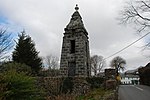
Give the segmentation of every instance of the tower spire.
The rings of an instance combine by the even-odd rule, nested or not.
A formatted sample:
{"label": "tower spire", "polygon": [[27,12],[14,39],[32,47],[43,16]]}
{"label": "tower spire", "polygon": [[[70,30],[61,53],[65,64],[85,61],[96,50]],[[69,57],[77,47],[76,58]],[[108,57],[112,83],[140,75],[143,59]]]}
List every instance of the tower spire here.
{"label": "tower spire", "polygon": [[69,23],[66,27],[65,30],[79,29],[83,29],[85,32],[85,33],[89,34],[86,32],[86,30],[83,23],[82,18],[79,13],[79,11],[78,13],[79,8],[77,3],[75,7],[75,12],[73,14]]}

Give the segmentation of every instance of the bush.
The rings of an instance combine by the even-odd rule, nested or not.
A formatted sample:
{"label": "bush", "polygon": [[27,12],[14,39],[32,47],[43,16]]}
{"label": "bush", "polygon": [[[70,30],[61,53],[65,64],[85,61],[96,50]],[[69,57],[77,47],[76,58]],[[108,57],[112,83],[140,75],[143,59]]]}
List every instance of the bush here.
{"label": "bush", "polygon": [[18,73],[25,73],[27,75],[31,75],[31,71],[32,73],[31,68],[32,67],[27,66],[27,65],[13,62],[9,62],[2,64],[0,67],[0,72],[2,73],[6,72],[10,70],[14,70]]}
{"label": "bush", "polygon": [[0,74],[0,89],[1,87],[0,92],[0,99],[13,100],[38,100],[43,98],[41,98],[42,96],[42,92],[36,88],[35,82],[35,78],[28,76],[23,73],[18,73],[14,70],[10,70],[10,71],[3,73]]}
{"label": "bush", "polygon": [[37,88],[36,83],[36,78],[30,76],[31,71],[30,67],[27,66],[23,64],[15,63],[5,63],[0,66],[0,73],[1,71],[0,76],[0,100],[36,100],[43,99],[43,97],[44,93],[40,87]]}
{"label": "bush", "polygon": [[87,77],[86,80],[91,86],[92,90],[94,88],[100,88],[104,82],[104,78],[100,77]]}

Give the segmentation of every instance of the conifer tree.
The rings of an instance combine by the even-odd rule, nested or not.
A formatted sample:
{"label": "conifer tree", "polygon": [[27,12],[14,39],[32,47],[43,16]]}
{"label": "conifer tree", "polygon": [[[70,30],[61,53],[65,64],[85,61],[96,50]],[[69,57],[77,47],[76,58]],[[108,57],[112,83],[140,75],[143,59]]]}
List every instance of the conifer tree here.
{"label": "conifer tree", "polygon": [[42,65],[42,60],[39,56],[38,58],[39,51],[38,53],[35,48],[35,44],[32,40],[30,36],[25,34],[25,31],[24,31],[19,35],[18,36],[19,38],[12,56],[13,61],[20,63],[26,64],[27,65],[31,67],[33,75],[34,74],[38,74],[38,71],[41,69]]}

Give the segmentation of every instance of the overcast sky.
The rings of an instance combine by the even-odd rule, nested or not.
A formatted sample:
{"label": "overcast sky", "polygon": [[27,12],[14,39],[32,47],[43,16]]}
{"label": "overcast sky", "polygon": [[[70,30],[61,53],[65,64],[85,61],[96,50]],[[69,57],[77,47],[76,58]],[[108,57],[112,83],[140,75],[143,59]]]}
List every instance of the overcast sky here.
{"label": "overcast sky", "polygon": [[[15,36],[19,33],[24,29],[26,30],[26,33],[30,35],[36,44],[37,51],[40,51],[40,56],[45,56],[51,54],[58,56],[60,59],[61,48],[64,29],[69,22],[72,14],[73,14],[75,5],[78,4],[79,6],[79,11],[82,17],[84,25],[87,30],[89,34],[90,48],[90,54],[92,55],[96,54],[101,55],[105,58],[118,51],[137,39],[140,37],[134,31],[133,27],[129,26],[120,25],[118,19],[120,10],[123,9],[126,0],[41,0],[0,0],[0,26],[7,27],[9,32],[11,32]],[[141,48],[140,47],[144,45],[145,39],[143,39],[124,51],[108,59],[107,60],[107,66],[110,66],[109,62],[116,56],[120,56],[125,59],[126,59],[127,63],[127,69],[132,69],[136,68],[140,66],[145,66],[150,60],[150,58],[146,58],[145,55],[149,54],[150,51],[145,52],[141,52]]]}

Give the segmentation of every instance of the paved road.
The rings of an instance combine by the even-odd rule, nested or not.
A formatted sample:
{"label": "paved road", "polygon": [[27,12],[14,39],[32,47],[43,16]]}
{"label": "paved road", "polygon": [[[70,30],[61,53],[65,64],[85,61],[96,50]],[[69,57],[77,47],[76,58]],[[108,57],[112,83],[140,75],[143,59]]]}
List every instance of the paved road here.
{"label": "paved road", "polygon": [[150,87],[142,85],[120,85],[119,88],[119,100],[150,100]]}

